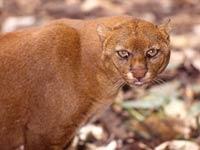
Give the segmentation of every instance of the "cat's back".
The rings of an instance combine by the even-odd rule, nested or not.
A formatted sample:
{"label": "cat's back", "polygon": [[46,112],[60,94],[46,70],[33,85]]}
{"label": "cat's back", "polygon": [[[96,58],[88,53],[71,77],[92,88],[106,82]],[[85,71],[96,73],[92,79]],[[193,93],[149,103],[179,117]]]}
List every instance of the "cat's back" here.
{"label": "cat's back", "polygon": [[41,82],[46,82],[50,80],[56,76],[63,74],[63,67],[65,67],[65,70],[69,72],[74,63],[78,59],[79,51],[79,36],[76,30],[71,27],[61,24],[54,24],[46,26],[38,27],[30,29],[26,29],[0,35],[0,84],[0,101],[4,101],[2,97],[6,98],[15,97],[22,98],[26,97],[30,97],[30,92],[37,88],[37,84],[42,86],[45,85]]}

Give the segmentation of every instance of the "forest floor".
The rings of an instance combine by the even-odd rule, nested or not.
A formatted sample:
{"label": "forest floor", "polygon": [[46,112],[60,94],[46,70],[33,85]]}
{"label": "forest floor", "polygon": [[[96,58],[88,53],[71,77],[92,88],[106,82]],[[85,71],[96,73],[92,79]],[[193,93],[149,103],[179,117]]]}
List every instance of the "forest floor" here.
{"label": "forest floor", "polygon": [[172,51],[170,63],[158,84],[151,86],[145,89],[131,88],[125,86],[109,109],[101,115],[83,127],[77,135],[73,144],[76,150],[168,150],[200,150],[200,73],[200,4],[200,0],[162,0],[154,0],[150,1],[146,0],[55,0],[0,0],[0,23],[2,32],[12,31],[18,29],[42,24],[50,20],[64,17],[71,18],[88,19],[107,16],[126,14],[160,24],[167,19],[171,19],[173,30],[171,34],[171,51]]}

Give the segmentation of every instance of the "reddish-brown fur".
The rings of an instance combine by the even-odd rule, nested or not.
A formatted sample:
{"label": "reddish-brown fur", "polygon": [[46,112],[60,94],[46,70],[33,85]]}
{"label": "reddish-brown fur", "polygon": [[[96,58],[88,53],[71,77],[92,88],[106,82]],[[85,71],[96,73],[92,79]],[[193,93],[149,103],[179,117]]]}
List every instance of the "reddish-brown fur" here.
{"label": "reddish-brown fur", "polygon": [[130,16],[122,16],[120,17],[106,18],[88,21],[64,19],[54,21],[44,26],[36,28],[17,31],[0,36],[0,128],[0,150],[13,150],[17,148],[21,145],[25,145],[25,150],[62,150],[75,134],[77,128],[90,116],[98,110],[102,109],[106,105],[110,103],[116,95],[120,87],[115,85],[116,79],[119,78],[119,73],[103,66],[107,66],[102,60],[102,45],[96,30],[98,24],[104,24],[111,27],[122,22],[132,19]]}

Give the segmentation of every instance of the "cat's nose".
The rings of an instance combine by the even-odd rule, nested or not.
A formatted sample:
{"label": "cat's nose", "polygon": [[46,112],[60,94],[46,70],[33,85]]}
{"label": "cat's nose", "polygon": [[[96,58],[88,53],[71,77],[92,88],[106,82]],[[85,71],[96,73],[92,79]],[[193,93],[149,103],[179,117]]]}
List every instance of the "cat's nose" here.
{"label": "cat's nose", "polygon": [[144,77],[145,77],[145,75],[147,71],[147,69],[141,69],[137,68],[139,69],[132,69],[133,76],[139,80]]}

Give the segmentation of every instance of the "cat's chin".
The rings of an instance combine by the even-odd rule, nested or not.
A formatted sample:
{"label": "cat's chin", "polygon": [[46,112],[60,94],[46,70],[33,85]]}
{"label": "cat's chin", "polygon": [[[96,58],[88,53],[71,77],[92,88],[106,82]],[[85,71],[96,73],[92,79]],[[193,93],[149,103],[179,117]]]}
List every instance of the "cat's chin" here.
{"label": "cat's chin", "polygon": [[145,84],[144,82],[137,81],[133,83],[135,84],[133,85],[140,86],[141,86]]}
{"label": "cat's chin", "polygon": [[132,87],[146,87],[150,84],[146,82],[135,81],[135,82],[130,83],[129,85]]}

